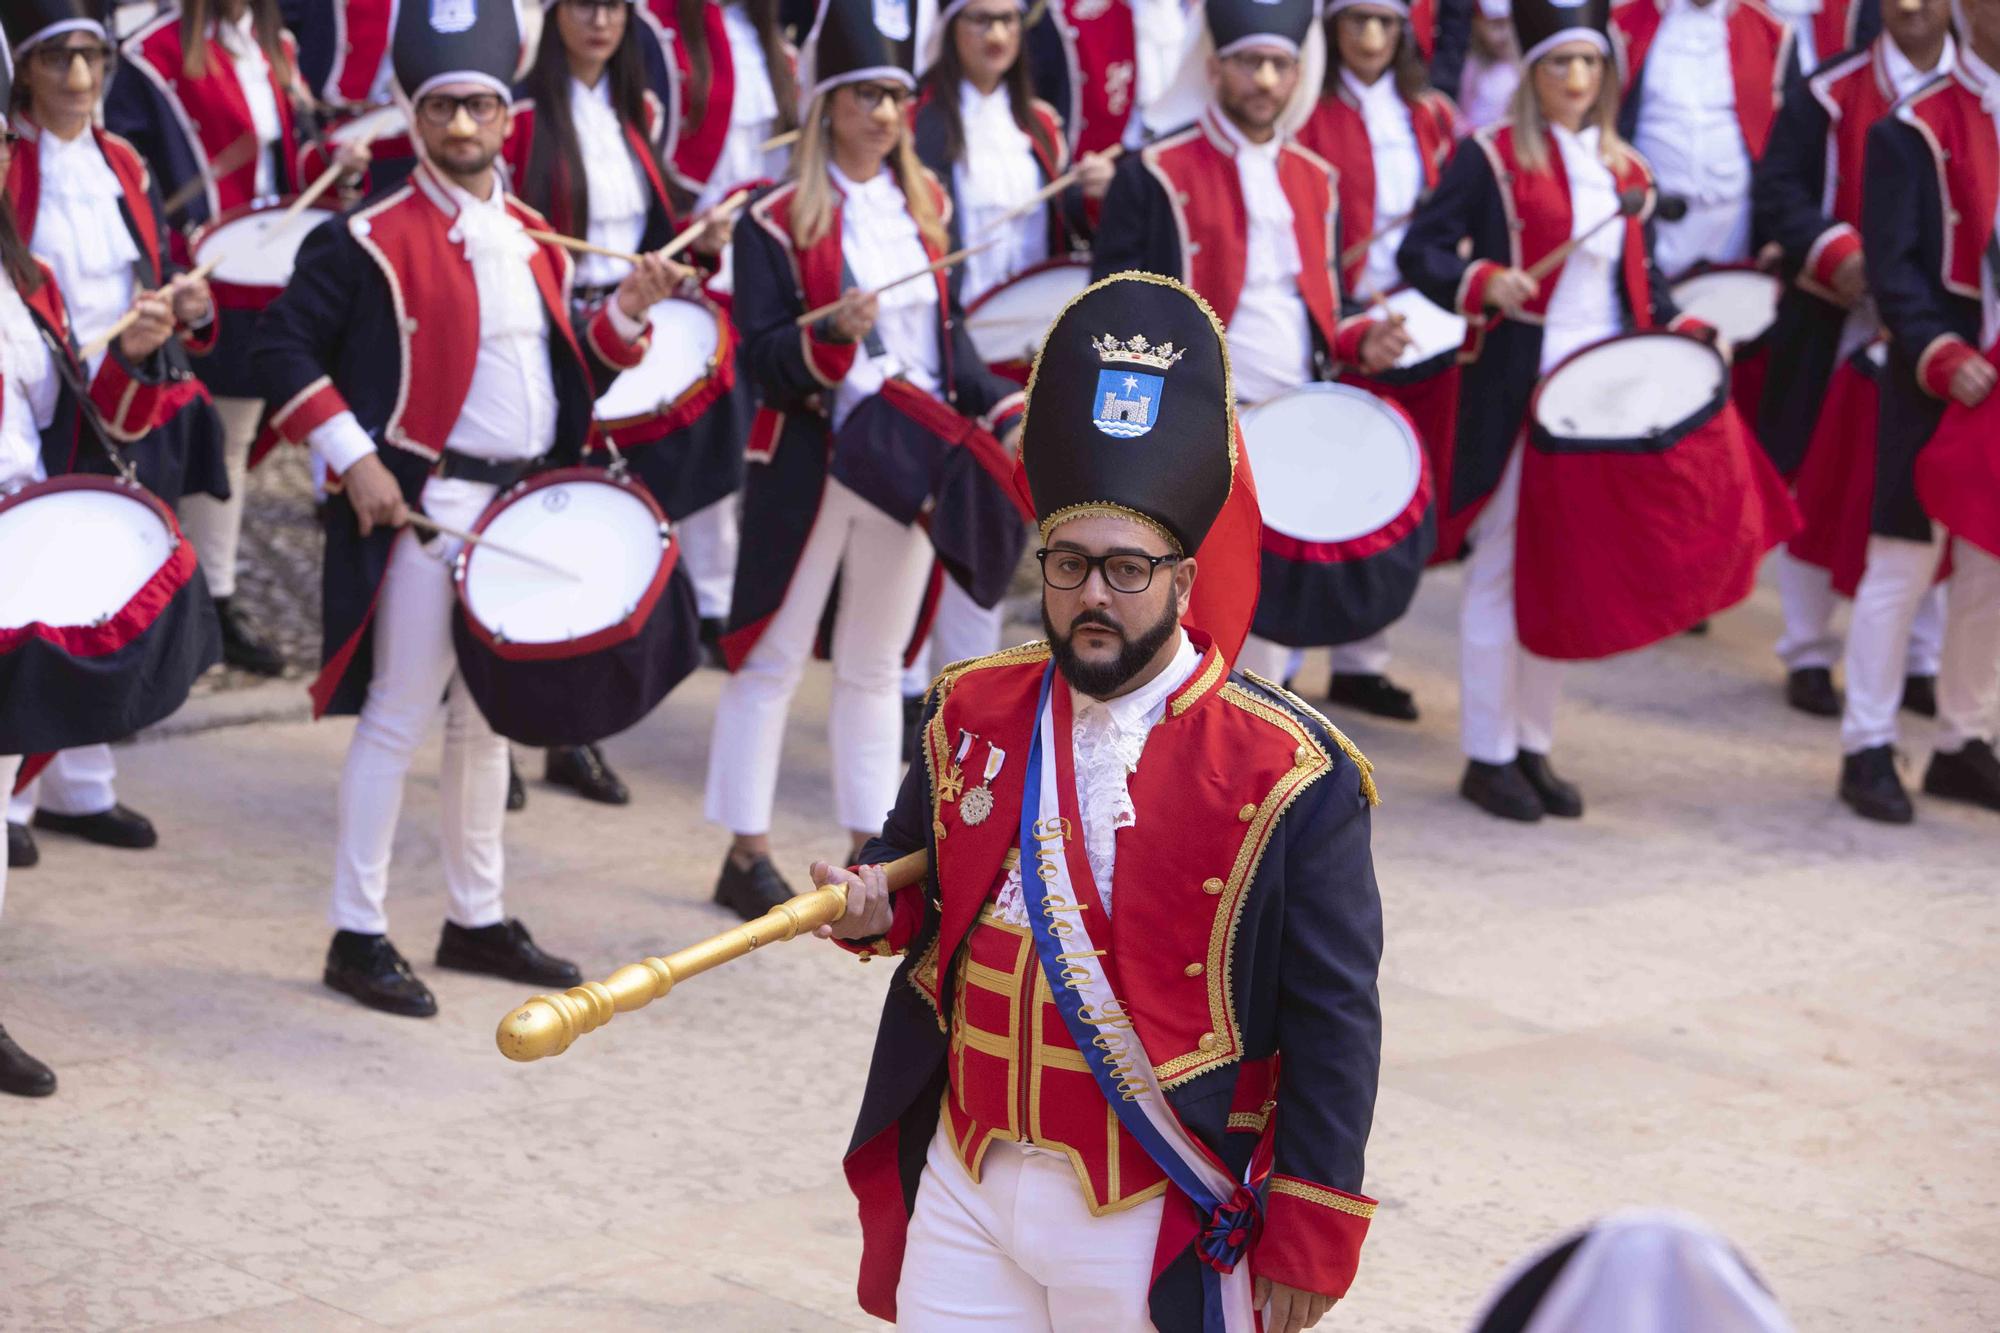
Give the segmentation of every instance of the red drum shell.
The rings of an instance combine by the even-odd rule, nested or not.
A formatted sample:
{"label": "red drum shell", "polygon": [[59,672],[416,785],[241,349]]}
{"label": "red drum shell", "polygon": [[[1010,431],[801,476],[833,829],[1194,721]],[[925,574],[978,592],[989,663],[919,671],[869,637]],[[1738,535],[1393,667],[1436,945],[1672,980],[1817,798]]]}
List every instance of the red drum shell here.
{"label": "red drum shell", "polygon": [[[633,448],[658,442],[692,424],[735,385],[737,340],[733,323],[713,301],[671,297],[667,300],[701,309],[715,322],[716,344],[701,374],[669,401],[659,402],[647,409],[618,416],[599,416],[598,425],[619,448]],[[657,327],[646,360],[622,373],[605,391],[612,395],[627,376],[644,377],[655,354],[669,354],[676,344],[663,339]]]}
{"label": "red drum shell", "polygon": [[[1989,393],[1978,407],[1968,408],[1956,402],[1948,404],[1931,439],[1919,450],[1914,470],[1918,497],[1928,514],[1950,533],[2000,558],[2000,393]],[[1986,351],[1988,360],[2000,355],[2000,346]]]}

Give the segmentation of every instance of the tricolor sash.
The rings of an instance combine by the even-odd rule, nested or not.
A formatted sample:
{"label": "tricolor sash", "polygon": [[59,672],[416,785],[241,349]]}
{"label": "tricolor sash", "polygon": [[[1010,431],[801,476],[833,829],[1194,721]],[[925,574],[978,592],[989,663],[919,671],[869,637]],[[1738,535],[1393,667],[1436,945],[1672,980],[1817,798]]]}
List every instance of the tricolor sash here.
{"label": "tricolor sash", "polygon": [[[1072,761],[1069,693],[1054,691],[1054,663],[1045,668],[1026,765],[1019,837],[1023,893],[1039,961],[1069,1034],[1118,1120],[1206,1220],[1197,1243],[1202,1269],[1205,1333],[1254,1333],[1256,1326],[1249,1269],[1241,1263],[1262,1222],[1265,1185],[1270,1175],[1271,1135],[1266,1131],[1239,1185],[1212,1153],[1183,1127],[1159,1088],[1153,1064],[1114,985],[1115,963],[1109,952],[1109,920],[1083,848]],[[1106,934],[1102,942],[1093,936],[1093,922]]]}

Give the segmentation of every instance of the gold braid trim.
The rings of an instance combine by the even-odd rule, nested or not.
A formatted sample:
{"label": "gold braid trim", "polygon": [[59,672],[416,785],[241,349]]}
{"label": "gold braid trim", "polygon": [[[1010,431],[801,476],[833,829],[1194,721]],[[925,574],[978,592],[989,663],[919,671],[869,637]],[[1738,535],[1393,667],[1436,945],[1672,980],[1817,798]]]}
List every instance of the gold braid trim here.
{"label": "gold braid trim", "polygon": [[1244,1131],[1262,1134],[1267,1122],[1267,1116],[1260,1112],[1230,1112],[1227,1118],[1226,1131]]}
{"label": "gold braid trim", "polygon": [[1300,712],[1325,728],[1348,759],[1356,765],[1360,775],[1360,791],[1370,807],[1381,805],[1379,790],[1374,778],[1374,766],[1344,732],[1305,700],[1278,684],[1239,667],[1238,672],[1247,679],[1277,694]]}
{"label": "gold braid trim", "polygon": [[1373,1219],[1378,1205],[1349,1197],[1329,1189],[1281,1176],[1273,1176],[1269,1184],[1269,1193],[1293,1196],[1314,1204],[1364,1219]]}

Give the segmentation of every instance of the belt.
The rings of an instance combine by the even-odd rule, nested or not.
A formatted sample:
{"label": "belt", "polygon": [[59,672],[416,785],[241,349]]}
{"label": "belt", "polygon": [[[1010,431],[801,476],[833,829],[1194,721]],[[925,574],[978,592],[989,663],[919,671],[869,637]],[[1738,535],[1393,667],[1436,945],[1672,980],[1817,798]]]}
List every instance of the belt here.
{"label": "belt", "polygon": [[433,475],[450,479],[460,479],[494,485],[504,490],[522,479],[541,462],[540,458],[524,460],[489,460],[445,449],[433,471]]}
{"label": "belt", "polygon": [[595,285],[573,284],[571,290],[572,304],[581,307],[591,307],[600,304],[615,293],[619,284],[612,283]]}

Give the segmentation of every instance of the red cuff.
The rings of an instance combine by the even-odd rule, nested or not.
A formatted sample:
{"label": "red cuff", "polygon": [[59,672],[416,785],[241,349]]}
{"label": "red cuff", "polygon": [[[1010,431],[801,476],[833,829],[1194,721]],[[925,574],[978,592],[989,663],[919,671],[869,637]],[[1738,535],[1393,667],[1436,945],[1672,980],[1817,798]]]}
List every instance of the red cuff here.
{"label": "red cuff", "polygon": [[1380,322],[1371,314],[1362,314],[1349,317],[1338,322],[1334,333],[1333,358],[1338,362],[1351,365],[1359,363],[1361,356],[1361,346],[1370,329]]}
{"label": "red cuff", "polygon": [[626,370],[638,365],[644,358],[650,344],[651,327],[649,322],[634,342],[626,343],[613,326],[607,308],[601,308],[591,317],[586,330],[586,339],[591,349],[605,365],[617,370]]}
{"label": "red cuff", "polygon": [[1251,1256],[1253,1274],[1299,1289],[1336,1298],[1345,1296],[1358,1270],[1360,1251],[1376,1207],[1376,1200],[1280,1174],[1272,1175],[1265,1210],[1265,1224]]}
{"label": "red cuff", "polygon": [[116,352],[105,355],[89,393],[108,434],[121,443],[134,443],[177,414],[184,405],[207,393],[198,380],[190,378],[150,384],[135,378]]}
{"label": "red cuff", "polygon": [[892,922],[887,932],[870,940],[861,941],[834,939],[834,943],[845,951],[857,955],[864,963],[875,957],[898,956],[907,950],[920,921],[922,886],[918,885],[895,892],[892,896]]}
{"label": "red cuff", "polygon": [[1946,333],[1932,340],[1919,357],[1916,367],[1916,379],[1925,391],[1940,399],[1949,399],[1951,381],[1958,368],[1978,353],[1974,348],[1957,335]]}
{"label": "red cuff", "polygon": [[1014,392],[1001,399],[984,415],[978,419],[979,426],[997,438],[1003,437],[1021,417],[1025,413],[1026,400],[1024,392]]}
{"label": "red cuff", "polygon": [[1809,280],[1808,285],[1831,291],[1834,284],[1834,275],[1846,260],[1861,253],[1861,238],[1853,227],[1845,223],[1838,223],[1819,235],[1807,255],[1801,269],[1802,281]]}
{"label": "red cuff", "polygon": [[269,415],[268,428],[288,442],[303,445],[314,429],[349,409],[347,403],[328,377],[323,376],[307,386]]}
{"label": "red cuff", "polygon": [[1492,260],[1482,259],[1475,261],[1466,269],[1459,286],[1457,305],[1459,312],[1471,316],[1483,314],[1486,307],[1485,293],[1493,278],[1506,270],[1504,266]]}
{"label": "red cuff", "polygon": [[837,343],[819,338],[811,327],[801,331],[803,354],[808,369],[823,385],[830,388],[836,386],[846,377],[856,358],[858,343]]}
{"label": "red cuff", "polygon": [[184,347],[191,355],[202,356],[211,353],[215,348],[220,333],[220,305],[212,300],[210,317],[206,324],[197,329],[190,326],[182,326],[181,336]]}
{"label": "red cuff", "polygon": [[1692,315],[1684,312],[1676,316],[1667,324],[1667,331],[1686,334],[1714,346],[1717,342],[1720,333],[1715,327]]}

